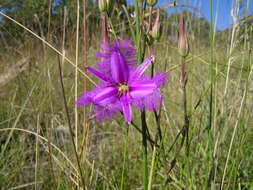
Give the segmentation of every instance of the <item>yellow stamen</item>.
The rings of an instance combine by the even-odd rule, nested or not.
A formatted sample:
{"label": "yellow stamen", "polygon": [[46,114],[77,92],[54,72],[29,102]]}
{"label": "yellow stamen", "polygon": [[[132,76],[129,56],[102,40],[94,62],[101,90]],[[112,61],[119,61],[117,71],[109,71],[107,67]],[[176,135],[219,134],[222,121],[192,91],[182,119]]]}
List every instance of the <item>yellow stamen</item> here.
{"label": "yellow stamen", "polygon": [[118,94],[121,95],[127,92],[128,90],[129,92],[129,87],[128,86],[124,84],[120,84],[118,87]]}

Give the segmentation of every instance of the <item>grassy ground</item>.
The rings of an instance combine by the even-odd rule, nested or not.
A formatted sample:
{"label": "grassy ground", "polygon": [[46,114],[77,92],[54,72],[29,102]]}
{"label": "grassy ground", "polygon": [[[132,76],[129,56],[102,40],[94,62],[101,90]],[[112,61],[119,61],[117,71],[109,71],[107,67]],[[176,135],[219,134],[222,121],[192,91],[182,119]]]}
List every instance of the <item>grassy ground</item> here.
{"label": "grassy ground", "polygon": [[[184,118],[180,77],[180,57],[177,51],[177,45],[163,38],[151,48],[147,54],[156,56],[155,71],[168,71],[169,81],[162,90],[164,94],[164,105],[161,112],[161,125],[163,137],[160,147],[154,149],[148,144],[148,157],[149,173],[152,178],[150,189],[198,189],[253,190],[253,157],[252,153],[253,143],[253,115],[252,57],[251,53],[252,41],[245,40],[230,51],[231,34],[227,44],[220,44],[215,41],[212,52],[211,47],[191,38],[191,47],[190,54],[187,58],[187,66],[189,74],[187,89],[188,112],[190,117],[190,123],[188,143],[181,146],[183,137],[179,134],[183,124]],[[74,189],[75,183],[80,184],[80,174],[68,129],[68,123],[64,108],[59,79],[58,58],[56,54],[48,48],[44,51],[40,43],[36,42],[25,46],[19,53],[9,52],[1,58],[1,71],[18,61],[23,56],[31,56],[29,69],[6,86],[1,89],[0,126],[0,189],[6,190],[11,189]],[[142,135],[131,125],[125,124],[121,115],[117,120],[107,121],[102,124],[93,119],[88,121],[89,129],[87,138],[83,138],[83,112],[82,107],[78,112],[78,152],[84,149],[83,154],[80,159],[80,165],[86,189],[94,189],[98,190],[107,189],[142,189],[143,184]],[[66,61],[63,66],[63,79],[71,122],[74,129],[74,120],[75,68]],[[157,130],[153,113],[147,112],[147,121],[151,136],[154,140]],[[89,48],[88,57],[88,65],[95,65],[95,54],[98,47],[97,43]],[[66,56],[71,60],[75,60],[74,44],[66,49]],[[133,121],[137,126],[141,126],[140,113],[135,110]],[[83,75],[79,74],[78,79],[78,95],[82,94]],[[212,105],[212,115],[210,121],[210,101]],[[238,35],[232,43],[237,44]],[[87,89],[94,87],[90,82]],[[80,56],[79,65],[81,67],[82,56]],[[212,96],[209,95],[212,87]],[[247,38],[246,34],[242,36]]]}

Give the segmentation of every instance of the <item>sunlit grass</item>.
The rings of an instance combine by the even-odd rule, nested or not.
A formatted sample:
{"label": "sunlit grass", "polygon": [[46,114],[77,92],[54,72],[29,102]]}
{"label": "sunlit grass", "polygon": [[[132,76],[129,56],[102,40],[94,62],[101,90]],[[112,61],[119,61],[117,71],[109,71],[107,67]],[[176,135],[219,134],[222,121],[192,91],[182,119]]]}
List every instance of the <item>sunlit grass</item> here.
{"label": "sunlit grass", "polygon": [[[239,29],[244,32],[237,36],[233,27],[229,34],[227,44],[222,44],[218,41],[208,42],[197,41],[198,33],[189,38],[190,46],[190,53],[186,61],[189,74],[187,90],[188,110],[190,119],[189,142],[189,155],[186,157],[186,149],[180,148],[182,136],[178,135],[183,125],[183,114],[182,92],[180,84],[180,57],[177,51],[177,43],[169,41],[164,33],[160,40],[152,46],[146,54],[154,55],[156,59],[155,64],[155,71],[168,71],[169,81],[162,90],[164,95],[164,105],[162,109],[161,124],[163,137],[161,146],[153,150],[148,143],[148,154],[149,178],[148,189],[246,189],[253,189],[253,183],[252,150],[253,140],[252,68],[252,38],[247,34],[251,27],[238,25]],[[12,82],[0,90],[0,143],[0,188],[9,189],[21,186],[30,189],[70,189],[76,186],[81,186],[80,174],[68,130],[67,118],[64,108],[61,91],[58,66],[58,53],[62,59],[63,53],[37,35],[30,43],[33,48],[25,48],[20,50],[22,55],[31,55],[29,69],[20,75]],[[143,158],[141,142],[143,136],[131,125],[125,124],[122,115],[113,121],[107,121],[102,124],[97,122],[90,113],[91,106],[87,108],[88,123],[90,128],[85,159],[81,164],[86,189],[143,189]],[[83,71],[81,48],[77,53],[73,47],[77,46],[75,42],[69,42],[65,49],[66,56],[63,68],[63,78],[72,127],[77,129],[76,143],[82,141],[83,119],[82,109],[78,110],[78,125],[74,126],[75,120],[75,96],[82,95]],[[91,44],[88,53],[88,64],[94,66],[97,61],[95,57],[99,42],[99,38]],[[154,140],[157,132],[153,113],[147,112],[146,118],[151,136]],[[18,61],[20,57],[14,58],[15,52],[7,52],[4,57],[11,57],[7,62],[1,59],[1,71]],[[133,118],[134,123],[141,128],[141,115],[138,111],[134,111]],[[38,42],[38,38],[49,47],[44,55]],[[75,80],[78,70],[81,74],[80,80]],[[88,89],[94,88],[94,84],[88,81]],[[164,23],[164,32],[170,23]],[[210,104],[213,114],[210,119]],[[210,91],[212,87],[214,91],[210,97]],[[189,21],[187,25],[195,24]],[[215,36],[214,40],[221,36]]]}

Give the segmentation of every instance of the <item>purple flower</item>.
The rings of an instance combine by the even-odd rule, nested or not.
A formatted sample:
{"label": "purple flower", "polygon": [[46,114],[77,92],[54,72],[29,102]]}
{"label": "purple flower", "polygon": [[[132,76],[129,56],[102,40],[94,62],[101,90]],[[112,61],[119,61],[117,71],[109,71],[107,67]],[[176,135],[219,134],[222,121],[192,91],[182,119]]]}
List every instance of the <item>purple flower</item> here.
{"label": "purple flower", "polygon": [[132,45],[130,41],[122,41],[110,42],[108,45],[102,44],[101,48],[103,52],[99,52],[96,56],[102,59],[98,64],[98,70],[88,66],[87,70],[101,80],[101,81],[95,89],[87,92],[77,101],[77,105],[84,106],[90,103],[94,105],[94,111],[98,120],[102,122],[104,118],[111,119],[122,111],[126,122],[131,122],[132,117],[131,106],[132,105],[142,110],[147,109],[152,111],[157,109],[161,106],[162,96],[159,89],[165,83],[167,76],[164,72],[156,75],[152,78],[148,75],[143,74],[150,64],[154,61],[154,57],[152,56],[146,59],[142,64],[137,67],[135,59],[136,53],[134,46]]}

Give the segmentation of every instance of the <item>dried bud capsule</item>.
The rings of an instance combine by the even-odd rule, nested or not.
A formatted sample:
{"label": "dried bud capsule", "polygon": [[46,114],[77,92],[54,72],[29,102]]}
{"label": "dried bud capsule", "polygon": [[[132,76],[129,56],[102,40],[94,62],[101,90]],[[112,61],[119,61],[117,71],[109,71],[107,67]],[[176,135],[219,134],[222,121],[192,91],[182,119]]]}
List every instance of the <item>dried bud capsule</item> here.
{"label": "dried bud capsule", "polygon": [[158,40],[160,37],[160,9],[157,9],[157,13],[155,22],[153,28],[152,26],[151,35],[154,40]]}
{"label": "dried bud capsule", "polygon": [[189,46],[187,36],[186,27],[185,23],[184,16],[183,12],[180,13],[179,27],[179,31],[178,44],[178,48],[179,52],[182,57],[187,57],[189,53]]}
{"label": "dried bud capsule", "polygon": [[159,0],[147,0],[147,4],[152,7],[156,5],[158,1]]}

